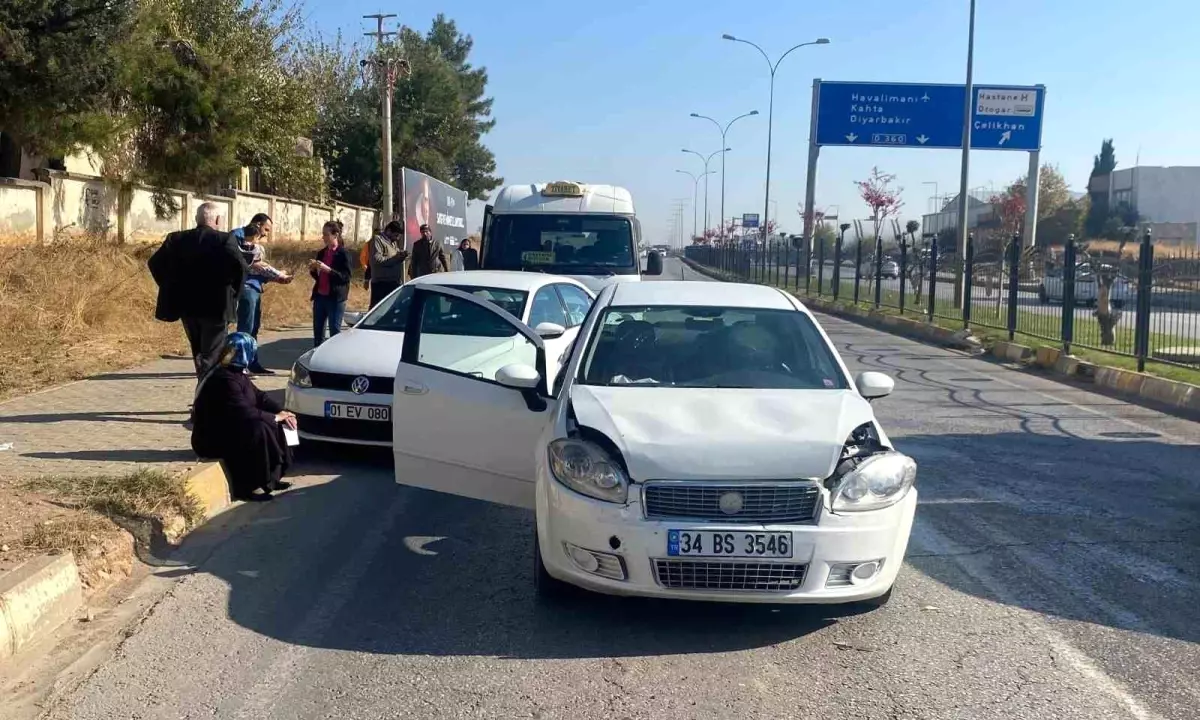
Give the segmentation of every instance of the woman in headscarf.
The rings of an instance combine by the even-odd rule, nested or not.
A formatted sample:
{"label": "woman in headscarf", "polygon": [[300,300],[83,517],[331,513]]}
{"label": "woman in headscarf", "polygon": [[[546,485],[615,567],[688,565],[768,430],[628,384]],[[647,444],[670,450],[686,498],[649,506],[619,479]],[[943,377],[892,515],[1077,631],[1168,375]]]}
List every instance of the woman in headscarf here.
{"label": "woman in headscarf", "polygon": [[229,336],[219,362],[200,382],[194,404],[193,449],[200,457],[222,460],[225,468],[234,500],[263,501],[272,499],[272,492],[287,489],[292,484],[282,480],[293,459],[283,431],[284,426],[295,430],[296,417],[267,395],[255,387],[246,371],[256,361],[257,343],[248,333],[237,332]]}

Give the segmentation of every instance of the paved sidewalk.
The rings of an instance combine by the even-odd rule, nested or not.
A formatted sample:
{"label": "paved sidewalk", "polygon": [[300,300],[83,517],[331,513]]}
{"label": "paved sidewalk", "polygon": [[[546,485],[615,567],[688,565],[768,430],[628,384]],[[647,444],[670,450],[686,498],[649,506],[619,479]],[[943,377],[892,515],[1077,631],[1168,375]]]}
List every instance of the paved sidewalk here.
{"label": "paved sidewalk", "polygon": [[[196,383],[190,359],[163,359],[135,368],[104,375],[0,403],[0,447],[13,442],[13,448],[0,452],[0,478],[9,480],[48,475],[79,475],[126,472],[147,465],[170,472],[185,469],[198,460],[190,448],[190,435],[184,424]],[[264,334],[260,356],[268,367],[278,372],[277,376],[256,378],[256,384],[263,390],[283,390],[292,361],[311,346],[311,334],[301,331]]]}

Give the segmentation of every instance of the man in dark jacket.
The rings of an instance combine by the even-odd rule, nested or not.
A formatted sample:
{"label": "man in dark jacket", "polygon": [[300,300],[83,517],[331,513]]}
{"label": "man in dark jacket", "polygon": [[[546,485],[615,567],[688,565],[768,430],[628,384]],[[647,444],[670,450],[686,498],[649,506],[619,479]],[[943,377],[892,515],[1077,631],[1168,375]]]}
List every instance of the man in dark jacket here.
{"label": "man in dark jacket", "polygon": [[398,221],[392,221],[386,225],[380,234],[371,239],[368,268],[370,280],[370,306],[374,307],[402,283],[404,262],[408,257],[408,253],[403,246],[403,225]]}
{"label": "man in dark jacket", "polygon": [[430,274],[449,271],[449,265],[443,247],[433,239],[432,233],[428,225],[420,225],[421,237],[413,245],[410,257],[409,278],[415,278]]}
{"label": "man in dark jacket", "polygon": [[219,208],[215,203],[201,203],[196,212],[196,228],[169,234],[162,245],[149,259],[149,268],[159,288],[155,317],[166,322],[181,321],[190,345],[197,376],[202,377],[218,360],[230,323],[234,322],[237,296],[244,282],[248,267],[235,239],[229,234],[216,229],[220,223]]}

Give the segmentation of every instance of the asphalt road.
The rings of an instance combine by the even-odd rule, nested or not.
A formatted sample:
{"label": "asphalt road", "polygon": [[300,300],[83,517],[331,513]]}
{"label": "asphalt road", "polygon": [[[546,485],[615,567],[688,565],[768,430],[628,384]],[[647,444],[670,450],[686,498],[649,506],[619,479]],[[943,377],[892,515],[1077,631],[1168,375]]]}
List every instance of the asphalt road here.
{"label": "asphalt road", "polygon": [[[821,319],[854,371],[877,368],[897,377],[897,391],[876,406],[896,444],[919,460],[922,500],[908,558],[889,607],[853,616],[826,608],[703,605],[582,597],[565,606],[541,606],[532,591],[532,514],[395,486],[387,459],[338,450],[305,459],[298,487],[266,506],[239,507],[188,545],[180,566],[147,581],[165,590],[113,651],[47,712],[50,718],[572,718],[825,718],[1039,718],[1195,718],[1200,701],[1200,530],[1200,426],[1060,384],[829,318]],[[663,280],[693,275],[672,259]]]}

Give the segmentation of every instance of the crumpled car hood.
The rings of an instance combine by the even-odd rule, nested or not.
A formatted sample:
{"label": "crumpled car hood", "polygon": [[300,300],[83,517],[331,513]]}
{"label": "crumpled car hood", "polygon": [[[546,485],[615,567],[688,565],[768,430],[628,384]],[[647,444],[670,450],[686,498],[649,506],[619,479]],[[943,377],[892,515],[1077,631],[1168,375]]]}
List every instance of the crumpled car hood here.
{"label": "crumpled car hood", "polygon": [[785,479],[824,479],[833,473],[845,442],[854,428],[875,418],[868,402],[852,390],[773,390],[619,387],[574,385],[569,398],[577,423],[605,434],[620,448],[633,480],[682,479],[772,480]]}

